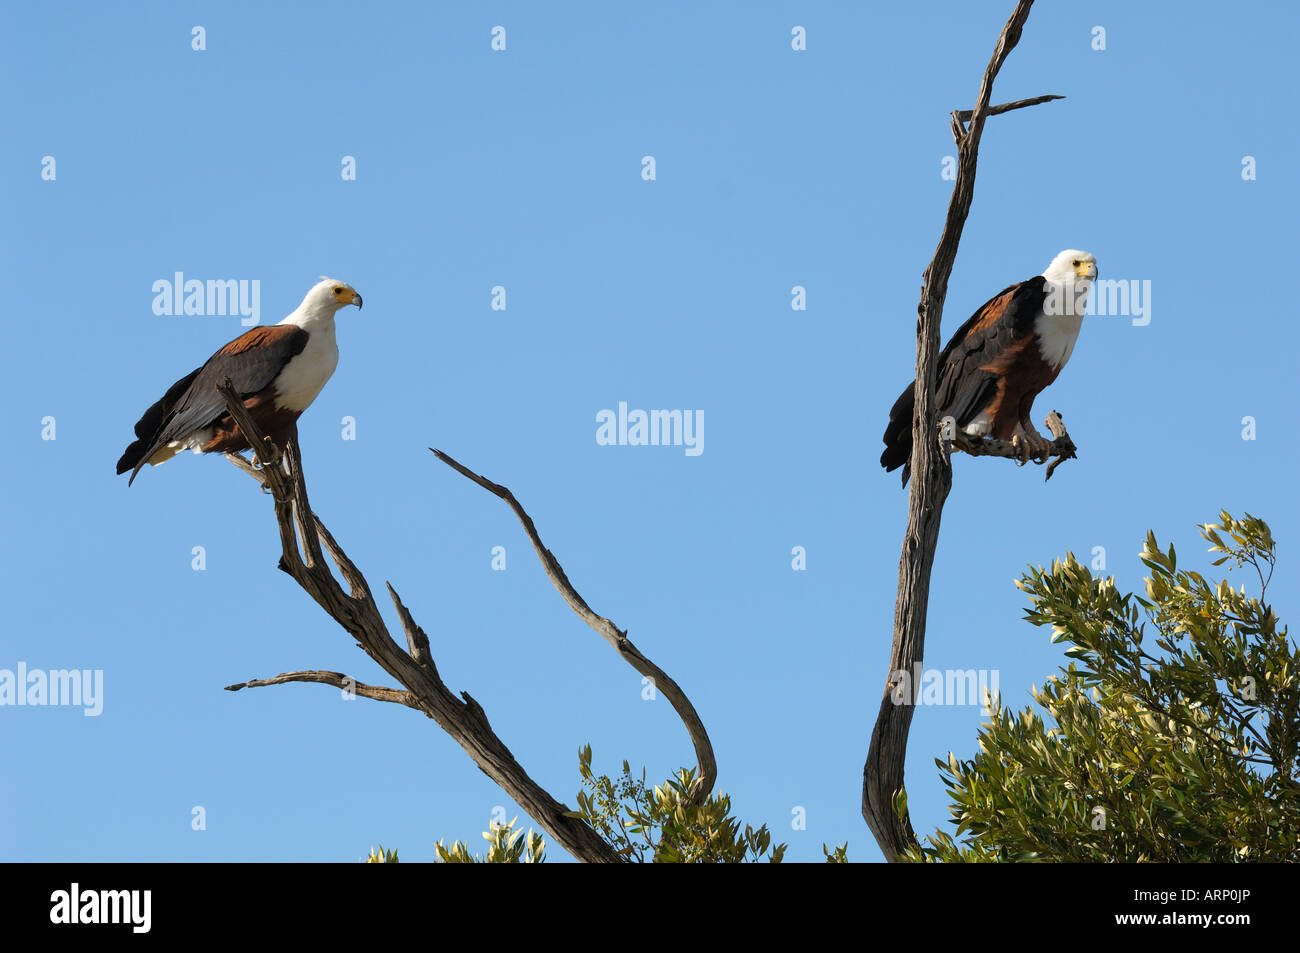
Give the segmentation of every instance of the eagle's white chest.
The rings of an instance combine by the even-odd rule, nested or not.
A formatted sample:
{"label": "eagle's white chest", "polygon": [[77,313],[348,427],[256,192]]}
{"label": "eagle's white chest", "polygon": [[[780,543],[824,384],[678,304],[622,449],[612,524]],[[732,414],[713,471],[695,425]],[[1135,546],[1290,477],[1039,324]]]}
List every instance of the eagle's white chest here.
{"label": "eagle's white chest", "polygon": [[1083,319],[1083,314],[1052,314],[1042,313],[1035,320],[1035,333],[1042,358],[1058,371],[1068,360],[1076,343]]}
{"label": "eagle's white chest", "polygon": [[310,334],[306,347],[287,363],[275,381],[276,406],[300,412],[305,410],[320,392],[336,368],[339,358],[333,320],[326,322],[319,322],[305,328]]}

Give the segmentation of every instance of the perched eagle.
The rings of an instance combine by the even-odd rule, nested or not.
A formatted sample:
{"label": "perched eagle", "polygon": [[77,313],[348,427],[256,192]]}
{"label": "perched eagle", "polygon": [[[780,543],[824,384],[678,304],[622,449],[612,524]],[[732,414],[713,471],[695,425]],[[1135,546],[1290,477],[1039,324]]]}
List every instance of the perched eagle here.
{"label": "perched eagle", "polygon": [[118,475],[131,470],[130,485],[146,463],[158,466],[186,448],[197,453],[240,452],[250,445],[228,413],[217,386],[228,377],[253,419],[266,435],[279,442],[296,434],[296,420],[321,391],[338,364],[334,317],[339,308],[350,305],[362,306],[362,297],[348,284],[325,277],[308,292],[299,306],[277,325],[254,328],[222,347],[202,366],[174,383],[160,400],[153,404],[135,425],[136,440],[128,446],[116,465]]}
{"label": "perched eagle", "polygon": [[[986,436],[1013,441],[1024,459],[1044,454],[1050,444],[1034,427],[1029,416],[1036,395],[1055,380],[1072,353],[1087,305],[1087,295],[1098,272],[1094,255],[1071,249],[1060,252],[1041,275],[1008,287],[978,309],[956,332],[937,361],[936,394],[939,418],[954,417],[957,427],[974,436]],[[892,407],[883,439],[886,446],[880,462],[888,472],[903,466],[902,483],[906,485],[910,475],[914,384],[909,384]]]}

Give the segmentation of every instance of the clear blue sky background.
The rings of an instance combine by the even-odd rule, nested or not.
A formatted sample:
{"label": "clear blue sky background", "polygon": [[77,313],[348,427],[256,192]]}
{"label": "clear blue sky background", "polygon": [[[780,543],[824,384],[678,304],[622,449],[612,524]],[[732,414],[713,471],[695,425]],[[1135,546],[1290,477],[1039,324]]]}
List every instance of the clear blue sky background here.
{"label": "clear blue sky background", "polygon": [[[475,695],[519,760],[556,796],[573,804],[579,746],[589,741],[604,771],[627,759],[658,780],[693,756],[668,703],[642,701],[640,678],[561,603],[506,506],[431,458],[435,445],[516,492],[581,592],[683,685],[708,725],[736,812],[790,844],[790,859],[821,860],[821,844],[848,841],[853,860],[880,859],[859,812],[861,769],[885,674],[906,496],[877,463],[886,412],[911,373],[917,292],[950,196],[948,110],[969,105],[1011,2],[920,4],[373,4],[6,4],[0,225],[6,329],[0,364],[5,602],[0,667],[104,669],[105,712],[93,719],[74,709],[0,709],[0,856],[13,859],[355,860],[380,841],[411,861],[431,858],[437,838],[478,839],[496,806],[519,813],[452,740],[415,712],[304,684],[227,694],[222,685],[300,668],[336,669],[379,684],[386,676],[281,572],[270,501],[222,459],[184,456],[128,485],[112,471],[139,415],[171,383],[241,331],[238,317],[156,317],[151,283],[172,276],[260,279],[263,324],[280,320],[322,273],[352,282],[367,304],[339,316],[340,368],[301,424],[313,503],[376,588],[391,579],[428,632],[447,684]],[[1295,96],[1294,5],[1041,3],[996,86],[997,102],[1056,91],[1067,100],[988,121],[972,213],[951,283],[944,336],[1000,287],[1038,273],[1066,246],[1095,252],[1103,275],[1152,281],[1152,323],[1090,318],[1068,368],[1035,409],[1062,411],[1082,452],[1045,486],[1041,469],[960,457],[935,568],[926,659],[930,667],[997,669],[1006,701],[1019,707],[1064,658],[1045,633],[1019,620],[1025,600],[1011,582],[1027,565],[1102,546],[1122,588],[1142,585],[1136,550],[1150,525],[1195,567],[1207,563],[1194,526],[1224,508],[1266,517],[1283,545],[1272,593],[1283,619],[1297,612],[1296,401],[1297,132],[1284,107]],[[921,710],[913,726],[907,780],[917,829],[946,826],[946,803],[932,758],[971,755],[981,712],[967,707]],[[705,449],[597,446],[595,413],[618,405],[705,411]],[[807,27],[808,50],[790,50],[793,25]],[[791,547],[807,547],[807,571],[791,571]],[[790,309],[793,285],[807,287],[807,311]],[[496,284],[508,288],[507,311],[488,307]],[[489,49],[496,24],[507,27],[507,52]],[[342,156],[356,156],[357,181],[341,180]],[[190,49],[193,25],[206,27],[206,52]],[[507,571],[490,570],[495,545],[507,547]],[[657,182],[640,178],[645,154],[657,158]],[[1258,181],[1241,179],[1245,155],[1257,157]],[[1107,28],[1107,50],[1091,49],[1093,25]],[[56,157],[57,180],[41,180],[44,155]],[[57,440],[40,439],[44,416],[57,419]],[[192,547],[205,546],[207,570],[192,570]],[[207,830],[190,829],[194,806],[206,809]]]}

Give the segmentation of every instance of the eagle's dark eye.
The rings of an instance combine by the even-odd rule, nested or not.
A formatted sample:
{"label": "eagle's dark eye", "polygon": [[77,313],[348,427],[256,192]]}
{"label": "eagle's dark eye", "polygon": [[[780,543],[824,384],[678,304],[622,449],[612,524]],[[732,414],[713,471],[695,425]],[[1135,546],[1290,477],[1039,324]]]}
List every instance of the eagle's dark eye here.
{"label": "eagle's dark eye", "polygon": [[335,294],[339,294],[342,293],[343,288],[339,287],[335,287],[333,290]]}

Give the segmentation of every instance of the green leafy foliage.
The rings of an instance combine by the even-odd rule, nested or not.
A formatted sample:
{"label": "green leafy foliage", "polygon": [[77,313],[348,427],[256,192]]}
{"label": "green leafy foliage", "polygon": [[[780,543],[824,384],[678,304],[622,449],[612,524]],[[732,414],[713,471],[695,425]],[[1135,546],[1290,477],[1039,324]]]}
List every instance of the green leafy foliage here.
{"label": "green leafy foliage", "polygon": [[622,773],[617,779],[595,774],[591,766],[592,750],[587,745],[578,753],[583,790],[577,794],[578,809],[570,815],[584,820],[622,856],[632,862],[702,863],[781,862],[787,845],[771,846],[771,834],[765,824],[757,829],[732,817],[730,797],[712,795],[699,804],[692,803],[690,793],[695,785],[694,769],[681,769],[661,786],[647,787],[643,771],[640,779],[632,777],[627,760],[622,763]]}
{"label": "green leafy foliage", "polygon": [[847,850],[847,842],[838,846],[832,851],[824,843],[822,847],[827,863],[848,863]]}
{"label": "green leafy foliage", "polygon": [[940,831],[905,856],[912,861],[1300,861],[1300,655],[1264,598],[1276,559],[1276,545],[1265,522],[1249,515],[1239,521],[1224,511],[1217,522],[1199,527],[1218,564],[1255,570],[1258,595],[1179,567],[1173,544],[1164,551],[1149,531],[1140,558],[1150,571],[1144,597],[1117,592],[1113,578],[1098,579],[1072,555],[1026,573],[1017,584],[1032,601],[1025,618],[1034,625],[1050,627],[1052,641],[1068,643],[1069,664],[1032,695],[1040,708],[1013,712],[994,700],[995,712],[979,733],[979,753],[970,761],[936,760],[950,797],[957,839]]}
{"label": "green leafy foliage", "polygon": [[399,863],[397,850],[386,850],[380,845],[378,849],[372,848],[363,863]]}
{"label": "green leafy foliage", "polygon": [[[577,795],[579,809],[568,815],[583,820],[629,862],[702,863],[782,862],[786,844],[772,845],[768,828],[743,825],[731,815],[731,802],[728,796],[712,796],[695,805],[690,795],[696,784],[694,770],[683,769],[661,786],[647,787],[643,775],[635,779],[626,760],[617,779],[595,773],[591,767],[592,753],[589,745],[579,751],[582,790]],[[465,842],[434,845],[438,861],[446,863],[540,863],[546,861],[544,838],[530,830],[525,834],[516,828],[517,818],[505,825],[494,822],[483,836],[490,844],[486,854],[473,856]],[[822,845],[827,863],[848,863],[846,843],[832,850]],[[396,851],[384,854],[382,846],[377,854],[373,849],[367,862],[397,862]]]}
{"label": "green leafy foliage", "polygon": [[440,841],[435,846],[436,860],[445,863],[541,863],[545,861],[545,847],[544,838],[530,829],[526,832],[516,828],[517,816],[507,824],[491,821],[489,830],[482,835],[489,845],[485,854],[473,855],[465,842],[457,841],[449,846]]}

